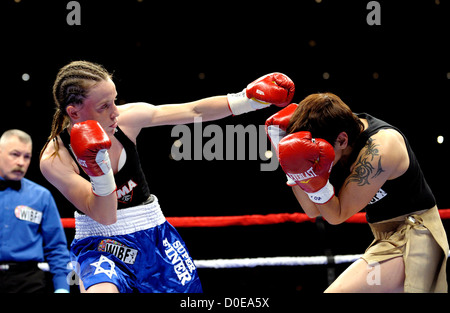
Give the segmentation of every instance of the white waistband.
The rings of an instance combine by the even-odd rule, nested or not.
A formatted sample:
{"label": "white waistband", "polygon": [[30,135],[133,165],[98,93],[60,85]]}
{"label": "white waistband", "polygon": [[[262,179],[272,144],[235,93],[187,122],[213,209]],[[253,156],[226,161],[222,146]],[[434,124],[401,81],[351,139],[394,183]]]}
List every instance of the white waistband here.
{"label": "white waistband", "polygon": [[117,211],[117,222],[110,225],[104,225],[97,222],[88,216],[75,212],[75,239],[81,239],[92,236],[102,236],[106,237],[113,236],[130,234],[139,231],[155,227],[164,223],[166,220],[162,212],[156,197],[154,197],[154,201],[148,204],[141,205],[134,207],[123,209]]}

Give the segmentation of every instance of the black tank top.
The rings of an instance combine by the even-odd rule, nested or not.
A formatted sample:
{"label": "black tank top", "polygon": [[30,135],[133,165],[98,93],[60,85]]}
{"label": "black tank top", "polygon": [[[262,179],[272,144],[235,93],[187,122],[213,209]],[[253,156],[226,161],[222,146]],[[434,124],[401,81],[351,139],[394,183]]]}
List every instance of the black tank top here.
{"label": "black tank top", "polygon": [[[139,156],[135,145],[124,133],[118,126],[115,136],[125,149],[126,155],[126,160],[123,166],[114,176],[117,188],[116,192],[118,203],[118,209],[122,209],[139,205],[148,202],[150,197],[150,193],[148,185],[140,163]],[[59,136],[66,147],[70,147],[70,137],[66,128]],[[81,176],[89,180],[89,176],[85,173],[77,163]],[[68,149],[75,161],[77,160],[73,153],[72,149]]]}
{"label": "black tank top", "polygon": [[350,175],[350,166],[355,162],[358,155],[361,150],[366,144],[368,139],[382,129],[393,129],[399,132],[404,138],[410,162],[409,167],[405,173],[396,179],[386,181],[385,183],[365,208],[367,221],[373,223],[393,218],[413,212],[432,208],[436,204],[434,196],[424,177],[423,173],[406,137],[396,128],[385,122],[373,117],[365,113],[356,115],[362,119],[366,119],[368,123],[368,127],[357,139],[354,146],[353,151],[345,165],[340,162],[334,167],[330,177],[330,181],[335,187],[337,193],[342,186],[345,180]]}

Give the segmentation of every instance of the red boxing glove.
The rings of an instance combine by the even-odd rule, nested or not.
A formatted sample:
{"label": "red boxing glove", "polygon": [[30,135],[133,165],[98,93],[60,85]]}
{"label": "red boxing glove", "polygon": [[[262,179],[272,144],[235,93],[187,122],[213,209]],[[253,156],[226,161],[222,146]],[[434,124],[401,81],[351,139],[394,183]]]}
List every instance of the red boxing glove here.
{"label": "red boxing glove", "polygon": [[295,92],[295,86],[292,80],[287,76],[281,73],[272,73],[259,78],[248,85],[242,92],[235,94],[228,94],[227,96],[230,109],[233,115],[237,115],[267,107],[271,104],[274,104],[281,107],[285,106],[291,102]]}
{"label": "red boxing glove", "polygon": [[263,104],[272,104],[276,105],[280,107],[284,107],[291,102],[295,92],[295,86],[292,80],[287,76],[283,74],[279,73],[273,73],[264,76],[256,80],[248,85],[246,89],[246,94],[247,98],[254,100]]}
{"label": "red boxing glove", "polygon": [[324,204],[331,200],[334,195],[334,188],[329,182],[329,177],[333,164],[335,156],[333,146],[325,140],[312,138],[311,133],[306,131],[301,131],[289,135],[282,139],[279,144],[279,161],[281,166],[289,178],[291,178],[301,189],[307,193],[312,202],[319,204]]}
{"label": "red boxing glove", "polygon": [[298,108],[298,104],[292,103],[267,119],[265,125],[266,134],[267,134],[278,156],[278,145],[281,139],[286,136],[286,130],[289,124],[290,119],[295,110]]}
{"label": "red boxing glove", "polygon": [[111,140],[98,122],[91,120],[87,120],[87,121],[75,124],[72,128],[71,133],[71,148],[77,158],[79,164],[90,178],[94,194],[101,196],[105,196],[111,194],[116,188],[115,182],[108,153],[108,150],[111,146]]}

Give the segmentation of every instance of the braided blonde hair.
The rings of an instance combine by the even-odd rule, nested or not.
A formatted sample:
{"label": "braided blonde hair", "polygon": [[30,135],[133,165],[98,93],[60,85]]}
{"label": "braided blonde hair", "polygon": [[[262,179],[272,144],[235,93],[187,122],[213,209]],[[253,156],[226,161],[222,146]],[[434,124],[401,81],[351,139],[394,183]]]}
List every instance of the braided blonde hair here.
{"label": "braided blonde hair", "polygon": [[58,73],[53,86],[53,96],[56,106],[56,110],[53,117],[51,132],[40,154],[40,158],[50,142],[53,141],[55,146],[55,151],[51,156],[58,155],[59,145],[56,139],[59,134],[69,125],[69,118],[66,111],[67,105],[82,105],[90,89],[99,82],[113,77],[102,65],[86,61],[74,61],[61,68]]}

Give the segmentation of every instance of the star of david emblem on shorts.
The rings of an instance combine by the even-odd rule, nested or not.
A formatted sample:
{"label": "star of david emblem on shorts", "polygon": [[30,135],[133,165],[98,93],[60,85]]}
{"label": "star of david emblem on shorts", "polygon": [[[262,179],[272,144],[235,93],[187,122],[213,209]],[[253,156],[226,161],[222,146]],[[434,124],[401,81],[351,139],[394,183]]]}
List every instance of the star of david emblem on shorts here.
{"label": "star of david emblem on shorts", "polygon": [[[113,275],[118,276],[115,270],[115,263],[106,257],[102,255],[101,255],[99,260],[96,262],[90,264],[90,265],[95,267],[96,268],[94,273],[93,275],[99,274],[102,273],[106,274],[111,280],[112,276]],[[110,267],[110,269],[108,270],[104,268],[100,265],[105,262],[108,263]]]}

